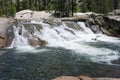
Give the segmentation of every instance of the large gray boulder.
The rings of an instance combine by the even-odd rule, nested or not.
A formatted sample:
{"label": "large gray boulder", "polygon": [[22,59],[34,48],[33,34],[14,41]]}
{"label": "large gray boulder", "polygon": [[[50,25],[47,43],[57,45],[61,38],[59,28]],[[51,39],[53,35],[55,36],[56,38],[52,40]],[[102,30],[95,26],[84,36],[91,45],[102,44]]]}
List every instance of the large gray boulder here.
{"label": "large gray boulder", "polygon": [[55,26],[57,26],[62,25],[62,21],[58,18],[52,17],[48,17],[50,18],[44,19],[44,23],[50,24],[52,27]]}
{"label": "large gray boulder", "polygon": [[6,31],[13,21],[13,19],[11,18],[0,18],[0,36],[4,38],[6,34]]}
{"label": "large gray boulder", "polygon": [[[4,47],[11,41],[9,40],[7,34],[8,36],[7,31],[10,26],[11,24],[12,26],[12,24],[14,20],[15,19],[9,18],[0,18],[0,48]],[[10,34],[9,33],[9,35],[10,35]]]}
{"label": "large gray boulder", "polygon": [[75,14],[71,17],[67,17],[59,18],[63,21],[85,21],[89,19],[91,17],[86,13],[73,13]]}
{"label": "large gray boulder", "polygon": [[27,10],[23,10],[21,11],[16,13],[15,18],[15,19],[20,20],[34,20],[41,21],[50,17],[51,15],[52,17],[52,14],[48,12],[44,11],[37,11]]}
{"label": "large gray boulder", "polygon": [[112,34],[114,36],[120,36],[120,16],[116,15],[108,15],[110,16],[105,16],[104,19],[105,23],[108,27],[107,28]]}
{"label": "large gray boulder", "polygon": [[117,9],[111,12],[107,14],[111,15],[120,15],[120,9]]}

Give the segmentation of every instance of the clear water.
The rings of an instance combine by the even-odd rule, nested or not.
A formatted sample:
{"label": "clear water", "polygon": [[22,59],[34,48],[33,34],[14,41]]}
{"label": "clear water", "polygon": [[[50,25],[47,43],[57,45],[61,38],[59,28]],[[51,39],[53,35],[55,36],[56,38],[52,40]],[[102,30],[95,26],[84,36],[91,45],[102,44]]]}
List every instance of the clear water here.
{"label": "clear water", "polygon": [[[73,50],[61,48],[60,47],[54,48],[56,47],[36,48],[29,47],[25,48],[20,48],[1,50],[0,52],[5,53],[0,56],[0,79],[3,80],[49,80],[58,76],[65,75],[70,75],[74,76],[85,75],[96,77],[120,77],[120,58],[117,57],[120,56],[120,45],[116,44],[105,43],[99,42],[101,43],[87,43],[91,46],[99,48],[109,48],[110,50],[114,50],[119,52],[119,53],[115,55],[111,53],[112,54],[104,55],[98,55],[94,56],[87,54],[79,53]],[[112,60],[109,60],[110,59]]]}
{"label": "clear water", "polygon": [[14,27],[15,38],[14,39],[10,47],[10,48],[0,50],[0,80],[49,80],[58,76],[65,75],[79,76],[80,75],[87,75],[93,77],[120,77],[120,40],[119,38],[111,37],[101,34],[94,34],[91,30],[91,29],[86,26],[84,22],[78,22],[79,27],[83,28],[83,30],[77,30],[70,28],[65,24],[63,22],[63,24],[59,26],[55,26],[51,28],[51,25],[40,22],[33,22],[31,23],[39,24],[43,26],[43,29],[39,30],[35,27],[34,28],[34,32],[33,34],[41,39],[46,40],[48,43],[46,47],[32,47],[28,45],[27,39],[32,36],[31,35],[29,31],[22,25],[22,33],[20,36],[19,33],[20,28],[15,26]]}

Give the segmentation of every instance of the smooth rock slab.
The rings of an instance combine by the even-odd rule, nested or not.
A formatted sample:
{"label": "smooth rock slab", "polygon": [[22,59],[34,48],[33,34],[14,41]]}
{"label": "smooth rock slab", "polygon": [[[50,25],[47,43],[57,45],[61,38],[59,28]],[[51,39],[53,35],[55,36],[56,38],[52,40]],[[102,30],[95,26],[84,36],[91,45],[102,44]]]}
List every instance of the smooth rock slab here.
{"label": "smooth rock slab", "polygon": [[6,41],[7,33],[6,33],[11,24],[14,22],[14,19],[10,18],[0,18],[0,48],[2,48],[6,46]]}
{"label": "smooth rock slab", "polygon": [[23,10],[21,11],[16,13],[15,18],[15,19],[20,20],[34,20],[41,21],[48,18],[48,17],[52,16],[52,14],[48,12],[44,11],[37,11],[27,10]]}

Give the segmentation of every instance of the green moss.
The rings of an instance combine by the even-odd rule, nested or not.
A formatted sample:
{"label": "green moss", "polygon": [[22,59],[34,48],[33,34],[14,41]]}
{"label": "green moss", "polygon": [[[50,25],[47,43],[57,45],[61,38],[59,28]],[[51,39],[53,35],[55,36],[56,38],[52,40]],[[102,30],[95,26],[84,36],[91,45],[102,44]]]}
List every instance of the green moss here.
{"label": "green moss", "polygon": [[117,28],[111,27],[112,28],[108,28],[108,31],[111,33],[117,33],[119,30]]}

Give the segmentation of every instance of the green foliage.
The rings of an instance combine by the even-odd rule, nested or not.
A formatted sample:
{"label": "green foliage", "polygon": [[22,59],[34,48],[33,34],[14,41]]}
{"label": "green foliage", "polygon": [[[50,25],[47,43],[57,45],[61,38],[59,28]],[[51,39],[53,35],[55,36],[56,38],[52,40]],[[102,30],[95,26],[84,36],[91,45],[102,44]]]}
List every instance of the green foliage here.
{"label": "green foliage", "polygon": [[115,33],[119,31],[117,28],[113,27],[109,28],[108,27],[108,31],[111,33]]}
{"label": "green foliage", "polygon": [[0,0],[0,16],[14,16],[15,13],[21,10],[27,9],[40,11],[43,10],[53,11],[58,14],[60,14],[60,16],[68,16],[73,15],[73,12],[86,12],[91,11],[99,13],[104,13],[104,14],[113,10],[119,8],[120,2],[120,0]]}
{"label": "green foliage", "polygon": [[81,12],[81,7],[78,5],[76,5],[76,12]]}

